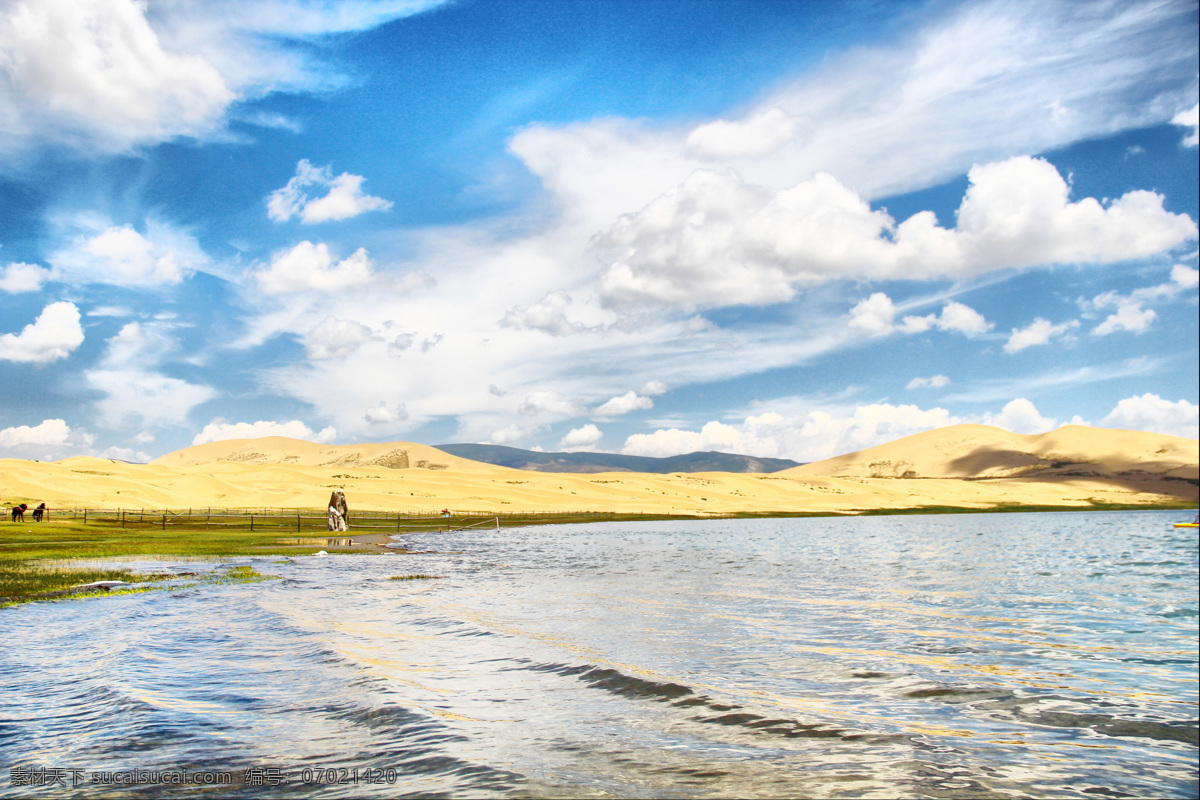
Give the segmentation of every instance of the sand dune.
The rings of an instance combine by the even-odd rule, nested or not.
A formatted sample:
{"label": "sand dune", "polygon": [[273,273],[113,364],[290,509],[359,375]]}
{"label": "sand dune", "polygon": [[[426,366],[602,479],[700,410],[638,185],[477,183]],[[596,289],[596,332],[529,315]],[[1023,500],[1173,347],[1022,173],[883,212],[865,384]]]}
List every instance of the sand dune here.
{"label": "sand dune", "polygon": [[231,441],[186,448],[143,466],[92,458],[74,458],[52,463],[0,459],[0,502],[46,502],[52,508],[321,508],[334,488],[345,490],[353,509],[434,512],[446,506],[458,513],[582,511],[707,514],[790,512],[855,513],[867,510],[951,506],[986,509],[1004,504],[1090,507],[1095,503],[1148,504],[1196,500],[1200,442],[1146,433],[1070,427],[1039,436],[1022,436],[983,426],[956,426],[919,434],[890,444],[774,474],[642,474],[638,473],[562,474],[515,470],[457,458],[420,444],[402,443],[332,446],[279,438]]}
{"label": "sand dune", "polygon": [[1023,435],[984,425],[958,425],[917,434],[888,444],[791,469],[779,474],[806,476],[894,478],[988,478],[1011,477],[1102,477],[1150,475],[1197,479],[1200,459],[1200,442],[1166,435],[1068,425],[1046,434]]}

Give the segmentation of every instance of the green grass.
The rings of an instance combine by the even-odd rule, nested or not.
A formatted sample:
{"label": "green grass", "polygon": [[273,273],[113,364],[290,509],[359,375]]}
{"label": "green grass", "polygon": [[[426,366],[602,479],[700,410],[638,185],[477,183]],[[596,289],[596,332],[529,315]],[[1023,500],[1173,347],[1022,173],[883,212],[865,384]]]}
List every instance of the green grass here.
{"label": "green grass", "polygon": [[387,580],[396,581],[422,580],[431,579],[438,579],[443,576],[420,574],[414,574],[412,575],[402,575],[392,576]]}
{"label": "green grass", "polygon": [[[0,567],[0,608],[27,602],[67,599],[80,599],[184,588],[204,583],[223,585],[254,583],[278,578],[278,576],[261,574],[249,565],[239,565],[197,575],[169,573],[138,573],[128,569],[85,567],[35,561],[31,562],[9,562]],[[84,588],[80,586],[99,581],[123,581],[127,586]]]}
{"label": "green grass", "polygon": [[[319,541],[297,545],[295,532],[286,529],[260,530],[233,526],[204,530],[202,520],[198,526],[171,525],[166,530],[149,526],[121,528],[119,524],[52,520],[48,522],[18,524],[0,523],[0,570],[6,562],[39,559],[99,559],[123,556],[170,556],[211,558],[244,555],[295,555],[312,554],[326,546]],[[365,549],[342,552],[370,552]]]}

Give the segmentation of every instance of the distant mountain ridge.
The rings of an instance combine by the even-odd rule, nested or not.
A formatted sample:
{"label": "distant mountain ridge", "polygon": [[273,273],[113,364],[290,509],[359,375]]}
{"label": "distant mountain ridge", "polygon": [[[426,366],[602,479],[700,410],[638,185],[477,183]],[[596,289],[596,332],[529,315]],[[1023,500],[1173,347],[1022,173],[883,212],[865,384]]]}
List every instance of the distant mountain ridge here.
{"label": "distant mountain ridge", "polygon": [[711,451],[698,452],[662,458],[593,452],[538,452],[497,445],[458,443],[437,445],[433,447],[451,455],[493,465],[531,471],[567,473],[633,472],[655,474],[711,472],[748,473],[773,473],[799,466],[803,463],[787,459],[765,458]]}

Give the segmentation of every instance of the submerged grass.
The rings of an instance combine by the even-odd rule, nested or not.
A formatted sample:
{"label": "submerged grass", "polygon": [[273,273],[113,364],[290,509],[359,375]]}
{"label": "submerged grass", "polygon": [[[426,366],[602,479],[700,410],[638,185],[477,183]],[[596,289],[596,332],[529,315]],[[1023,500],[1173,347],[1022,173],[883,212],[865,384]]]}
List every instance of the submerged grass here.
{"label": "submerged grass", "polygon": [[[251,555],[301,555],[315,553],[322,544],[296,545],[284,543],[279,531],[266,532],[237,529],[212,530],[177,528],[166,530],[69,521],[50,521],[30,524],[0,524],[0,607],[44,599],[93,597],[175,588],[181,576],[176,574],[136,572],[128,568],[97,566],[83,563],[123,557],[185,557],[207,559]],[[246,565],[193,577],[192,582],[247,583],[276,577],[261,575]],[[99,581],[119,581],[133,585],[107,588],[78,588]]]}
{"label": "submerged grass", "polygon": [[[205,573],[143,573],[125,569],[85,567],[39,562],[17,562],[0,565],[0,608],[30,602],[49,600],[72,599],[131,594],[162,590],[174,590],[204,584],[225,585],[255,583],[280,577],[261,573],[248,565],[238,565]],[[99,587],[88,585],[102,581],[121,581],[120,585]]]}

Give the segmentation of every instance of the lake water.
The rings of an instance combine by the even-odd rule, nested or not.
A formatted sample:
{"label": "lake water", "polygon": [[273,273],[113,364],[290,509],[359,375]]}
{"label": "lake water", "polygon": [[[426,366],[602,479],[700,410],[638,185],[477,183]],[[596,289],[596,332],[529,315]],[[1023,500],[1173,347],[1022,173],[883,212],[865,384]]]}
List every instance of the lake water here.
{"label": "lake water", "polygon": [[[232,559],[280,579],[78,601],[37,603],[1,610],[0,796],[174,796],[208,791],[163,781],[232,781],[212,791],[221,796],[680,797],[1197,797],[1197,535],[1172,526],[1185,512],[1102,512],[611,523],[404,536],[410,555]],[[395,581],[390,576],[436,574],[439,579]],[[214,566],[166,561],[181,572]]]}

